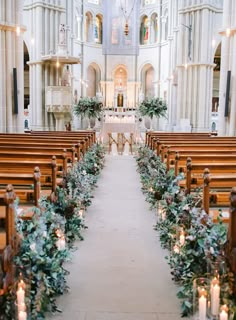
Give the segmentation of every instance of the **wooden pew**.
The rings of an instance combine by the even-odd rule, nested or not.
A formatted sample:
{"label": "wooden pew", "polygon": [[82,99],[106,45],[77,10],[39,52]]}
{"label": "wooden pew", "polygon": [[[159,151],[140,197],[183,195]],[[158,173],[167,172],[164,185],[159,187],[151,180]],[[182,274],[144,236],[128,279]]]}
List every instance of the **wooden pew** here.
{"label": "wooden pew", "polygon": [[200,138],[207,138],[211,137],[212,134],[207,132],[199,133],[194,133],[184,132],[186,133],[180,132],[174,132],[176,133],[170,132],[171,133],[166,132],[162,132],[148,131],[150,132],[146,132],[145,145],[146,145],[151,148],[152,148],[152,140],[156,139],[157,140],[162,138],[166,138],[170,137],[170,138],[174,137],[177,138],[182,139],[190,137],[193,139],[195,138],[199,139]]}
{"label": "wooden pew", "polygon": [[190,152],[183,155],[183,153],[176,152],[175,154],[175,158],[173,159],[170,155],[170,153],[167,154],[165,158],[166,158],[166,162],[167,170],[168,172],[173,166],[175,170],[175,175],[178,175],[179,172],[185,172],[186,162],[188,158],[191,158],[193,163],[221,163],[223,162],[229,164],[236,164],[236,152],[233,154],[224,150],[222,153],[216,153],[212,150],[208,152],[204,151],[202,152],[200,151],[194,154],[195,153]]}

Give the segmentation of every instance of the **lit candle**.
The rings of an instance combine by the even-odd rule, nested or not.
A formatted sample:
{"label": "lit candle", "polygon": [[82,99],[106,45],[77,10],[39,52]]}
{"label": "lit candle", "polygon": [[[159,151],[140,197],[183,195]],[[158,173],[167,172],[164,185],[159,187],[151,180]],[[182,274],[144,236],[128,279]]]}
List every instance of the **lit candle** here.
{"label": "lit candle", "polygon": [[228,320],[228,315],[226,311],[224,310],[222,310],[220,314],[220,320]]}
{"label": "lit candle", "polygon": [[17,292],[17,304],[20,305],[24,304],[25,296],[25,291],[21,288],[23,287],[20,287]]}
{"label": "lit candle", "polygon": [[200,293],[199,302],[199,320],[206,320],[207,310],[207,304],[206,293],[205,289],[201,289]]}
{"label": "lit candle", "polygon": [[220,316],[220,320],[228,320],[228,309],[227,305],[223,305],[221,308]]}
{"label": "lit candle", "polygon": [[25,282],[21,279],[18,284],[18,289],[21,288],[24,290],[25,290]]}
{"label": "lit candle", "polygon": [[218,282],[217,278],[214,278],[211,283],[211,312],[213,316],[217,316],[219,312],[220,300],[220,291],[219,280]]}
{"label": "lit candle", "polygon": [[18,320],[27,320],[27,313],[24,311],[20,311],[18,314]]}
{"label": "lit candle", "polygon": [[181,246],[183,246],[185,242],[185,236],[183,230],[180,235],[180,237],[179,241]]}

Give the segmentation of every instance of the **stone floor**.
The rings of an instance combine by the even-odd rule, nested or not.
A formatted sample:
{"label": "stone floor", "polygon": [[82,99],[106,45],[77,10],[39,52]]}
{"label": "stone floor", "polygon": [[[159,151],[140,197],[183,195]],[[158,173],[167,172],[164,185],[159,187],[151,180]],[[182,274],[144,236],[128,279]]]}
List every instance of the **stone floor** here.
{"label": "stone floor", "polygon": [[86,222],[89,228],[84,233],[85,241],[77,243],[78,249],[73,255],[72,261],[67,267],[70,272],[68,283],[70,287],[70,292],[59,299],[58,304],[64,310],[62,314],[54,316],[53,319],[84,320],[180,320],[180,303],[176,297],[177,289],[171,279],[169,268],[165,259],[166,252],[160,247],[157,232],[152,229],[156,219],[154,213],[150,212],[141,192],[141,188],[134,158],[130,156],[115,156],[109,155],[106,160],[106,165],[99,180],[98,187],[95,192],[93,202],[86,215]]}

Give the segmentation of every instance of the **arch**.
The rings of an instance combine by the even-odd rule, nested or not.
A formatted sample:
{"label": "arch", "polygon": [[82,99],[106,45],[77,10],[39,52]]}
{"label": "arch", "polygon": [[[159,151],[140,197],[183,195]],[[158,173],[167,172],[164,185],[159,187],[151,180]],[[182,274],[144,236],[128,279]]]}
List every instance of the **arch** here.
{"label": "arch", "polygon": [[88,10],[85,14],[86,23],[85,24],[85,41],[88,42],[93,42],[93,16],[91,12],[89,11]]}
{"label": "arch", "polygon": [[141,18],[140,23],[140,44],[143,45],[148,43],[149,37],[149,31],[150,33],[149,26],[149,20],[147,15],[143,15]]}
{"label": "arch", "polygon": [[94,63],[89,64],[87,70],[87,81],[86,88],[87,90],[86,95],[89,97],[94,97],[98,91],[100,91],[101,72],[100,68],[99,67],[96,63],[92,62]]}
{"label": "arch", "polygon": [[155,71],[155,70],[152,64],[150,63],[148,63],[144,65],[141,70],[140,75],[141,88],[142,92],[143,93],[145,98],[152,97],[155,95],[154,87]]}

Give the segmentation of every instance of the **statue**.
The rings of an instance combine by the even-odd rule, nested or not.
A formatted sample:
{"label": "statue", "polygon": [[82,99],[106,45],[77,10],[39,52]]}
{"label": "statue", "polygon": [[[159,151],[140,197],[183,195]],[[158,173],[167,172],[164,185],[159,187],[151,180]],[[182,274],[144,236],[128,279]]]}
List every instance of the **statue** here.
{"label": "statue", "polygon": [[59,33],[59,45],[66,45],[66,31],[65,24],[60,24]]}
{"label": "statue", "polygon": [[117,106],[119,107],[123,107],[123,94],[121,93],[119,93],[117,97]]}

